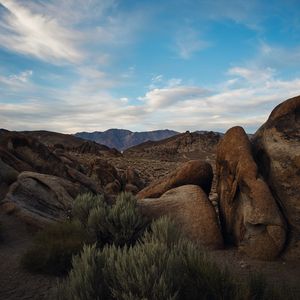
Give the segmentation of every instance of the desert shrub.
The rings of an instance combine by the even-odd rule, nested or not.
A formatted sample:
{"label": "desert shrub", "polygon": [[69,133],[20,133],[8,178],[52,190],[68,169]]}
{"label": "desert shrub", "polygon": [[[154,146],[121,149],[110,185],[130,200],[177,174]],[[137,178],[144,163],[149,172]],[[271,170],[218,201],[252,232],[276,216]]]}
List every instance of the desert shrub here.
{"label": "desert shrub", "polygon": [[139,212],[136,206],[136,199],[131,193],[122,193],[118,195],[115,205],[110,206],[104,205],[100,205],[90,210],[87,223],[88,232],[93,241],[97,242],[98,247],[102,247],[106,244],[114,244],[118,246],[130,245],[134,244],[141,235],[147,225],[147,221],[142,216]]}
{"label": "desert shrub", "polygon": [[102,195],[95,195],[91,193],[87,193],[79,195],[75,198],[74,204],[72,210],[72,215],[73,219],[77,219],[81,222],[83,226],[87,227],[88,220],[90,213],[94,208],[98,208],[100,207],[105,209],[106,208],[106,204],[104,200],[104,196]]}
{"label": "desert shrub", "polygon": [[[91,286],[96,286],[89,292],[100,299],[149,299],[153,300],[166,299],[233,299],[235,285],[227,273],[220,270],[208,260],[202,251],[192,243],[182,238],[174,224],[168,218],[162,218],[152,224],[151,228],[135,246],[121,248],[114,245],[106,246],[102,251],[86,247],[81,256],[93,255],[88,259],[96,264],[99,260],[98,266],[94,265],[88,269],[96,270],[102,275],[88,277],[96,271],[87,271],[79,256],[73,260],[73,269],[68,278],[60,289],[60,295],[72,295],[72,298],[62,298],[66,299],[86,299],[77,292],[80,280],[74,278],[73,274],[81,274],[85,278],[90,277],[86,289],[90,290]],[[94,289],[99,286],[103,287],[99,293]],[[85,288],[80,281],[80,290]]]}
{"label": "desert shrub", "polygon": [[58,275],[68,272],[71,266],[72,255],[77,254],[82,250],[84,243],[89,244],[96,243],[97,247],[101,248],[108,244],[115,244],[119,246],[134,244],[140,236],[146,225],[145,221],[136,208],[136,200],[131,194],[123,193],[118,196],[115,205],[109,206],[104,202],[104,198],[100,195],[86,194],[81,195],[76,198],[72,212],[72,220],[61,223],[54,224],[37,234],[32,245],[24,255],[21,261],[22,265],[27,269],[31,271]]}
{"label": "desert shrub", "polygon": [[105,299],[109,299],[109,291],[107,286],[105,283],[103,275],[104,257],[102,253],[98,251],[95,245],[91,246],[84,246],[81,254],[73,257],[72,262],[73,268],[68,275],[67,279],[62,280],[58,287],[57,299],[60,300],[68,299],[77,300]]}
{"label": "desert shrub", "polygon": [[73,221],[71,222],[59,223],[51,225],[37,234],[30,248],[26,251],[21,260],[21,264],[27,269],[34,272],[49,273],[47,274],[59,275],[67,273],[71,267],[71,263],[72,255],[79,253],[86,239],[86,235],[83,226],[77,221]]}
{"label": "desert shrub", "polygon": [[118,195],[116,202],[110,209],[106,219],[106,232],[109,236],[109,243],[114,244],[118,246],[130,245],[134,244],[141,235],[143,231],[146,227],[147,223],[146,219],[142,216],[138,210],[136,203],[136,198],[130,193],[125,192]]}
{"label": "desert shrub", "polygon": [[95,246],[85,246],[83,252],[73,259],[73,268],[69,275],[60,285],[58,289],[58,298],[66,300],[74,299],[78,300],[99,299],[135,300],[142,299],[156,300],[167,299],[180,299],[240,300],[293,299],[290,294],[268,286],[263,278],[259,276],[253,276],[245,283],[238,282],[227,270],[221,269],[197,246],[183,237],[172,221],[167,218],[161,218],[151,224],[150,230],[146,231],[140,241],[133,246],[118,247],[114,245],[107,245],[102,250]]}

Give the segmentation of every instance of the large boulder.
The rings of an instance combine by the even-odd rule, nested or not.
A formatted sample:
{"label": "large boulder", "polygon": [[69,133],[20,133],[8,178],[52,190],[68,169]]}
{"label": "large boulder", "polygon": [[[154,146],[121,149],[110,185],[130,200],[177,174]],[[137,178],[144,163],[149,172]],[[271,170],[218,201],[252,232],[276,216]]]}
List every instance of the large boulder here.
{"label": "large boulder", "polygon": [[216,213],[206,194],[204,192],[199,186],[193,185],[185,185],[170,190],[165,193],[159,198],[146,198],[138,201],[138,206],[144,215],[150,218],[158,218],[164,215],[170,216],[174,221],[190,239],[204,246],[215,249],[222,248],[223,246],[223,238],[219,226]]}
{"label": "large boulder", "polygon": [[121,189],[121,182],[122,182],[121,178],[116,169],[113,165],[106,161],[98,158],[94,160],[91,163],[90,169],[88,173],[89,177],[90,177],[97,182],[97,184],[103,187],[107,186],[110,183],[114,183],[117,181],[120,188],[118,191],[119,193]]}
{"label": "large boulder", "polygon": [[213,173],[212,168],[210,164],[199,160],[192,160],[185,163],[174,171],[158,180],[155,181],[149,186],[140,191],[137,195],[138,198],[155,198],[159,197],[163,194],[169,190],[180,186],[189,184],[196,185],[200,186],[207,195],[209,194],[211,187],[213,177]]}
{"label": "large boulder", "polygon": [[272,192],[288,222],[290,233],[285,257],[293,259],[295,258],[300,259],[300,96],[288,100],[277,106],[272,112],[267,121],[255,134],[252,140],[253,144],[253,149],[259,169],[268,183]]}
{"label": "large boulder", "polygon": [[280,254],[286,242],[286,226],[285,221],[275,200],[272,195],[268,186],[260,174],[251,152],[251,145],[248,137],[244,130],[240,127],[232,127],[225,135],[223,139],[218,146],[217,153],[216,169],[217,189],[219,196],[219,213],[225,241],[236,244],[239,248],[250,256],[257,258],[269,260],[274,258]]}
{"label": "large boulder", "polygon": [[69,181],[55,176],[25,171],[20,174],[17,181],[11,185],[5,198],[2,202],[1,208],[6,212],[15,214],[28,224],[38,227],[43,227],[52,222],[63,220],[67,218],[74,199],[80,191],[80,186]]}
{"label": "large boulder", "polygon": [[0,201],[3,199],[5,195],[8,190],[9,185],[13,183],[17,179],[19,172],[18,172],[13,168],[8,165],[2,161],[1,157],[0,159]]}

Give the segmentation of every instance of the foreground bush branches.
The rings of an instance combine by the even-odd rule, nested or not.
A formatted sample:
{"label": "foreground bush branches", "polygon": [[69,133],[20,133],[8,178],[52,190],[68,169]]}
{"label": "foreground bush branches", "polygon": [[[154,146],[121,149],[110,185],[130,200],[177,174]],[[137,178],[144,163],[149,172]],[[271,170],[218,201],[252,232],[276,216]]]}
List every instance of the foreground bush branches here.
{"label": "foreground bush branches", "polygon": [[71,220],[65,222],[52,225],[38,233],[32,245],[25,254],[21,261],[22,265],[27,269],[31,271],[39,272],[57,275],[65,274],[70,270],[72,255],[77,254],[81,251],[84,244],[96,244],[98,248],[102,248],[104,245],[111,244],[118,246],[133,245],[141,235],[147,224],[146,220],[140,215],[136,207],[136,200],[130,193],[122,193],[117,198],[115,204],[111,206],[107,205],[102,195],[85,194],[78,196],[75,200],[71,215]]}
{"label": "foreground bush branches", "polygon": [[85,246],[82,252],[73,258],[73,268],[66,279],[60,283],[56,297],[61,300],[75,300],[110,299],[126,300],[141,299],[157,300],[170,299],[231,299],[293,299],[287,292],[283,295],[268,286],[260,276],[253,276],[245,283],[239,283],[225,270],[221,269],[207,257],[205,253],[194,244],[184,238],[169,219],[164,217],[152,223],[150,230],[145,233],[139,242],[132,246],[118,247],[114,245],[107,245],[103,249],[99,249],[94,245]]}

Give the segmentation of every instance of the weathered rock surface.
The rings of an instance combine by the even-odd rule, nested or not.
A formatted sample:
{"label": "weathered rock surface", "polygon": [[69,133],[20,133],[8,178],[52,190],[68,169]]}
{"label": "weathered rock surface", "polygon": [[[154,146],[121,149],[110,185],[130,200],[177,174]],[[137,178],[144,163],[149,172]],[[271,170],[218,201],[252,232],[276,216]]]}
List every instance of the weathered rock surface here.
{"label": "weathered rock surface", "polygon": [[143,188],[145,184],[143,180],[141,178],[139,174],[133,167],[129,166],[126,170],[124,175],[124,179],[125,185],[133,185],[137,187],[138,189],[142,189]]}
{"label": "weathered rock surface", "polygon": [[267,182],[275,198],[279,204],[288,222],[290,233],[285,257],[300,259],[300,96],[287,100],[276,107],[272,112],[268,120],[255,134],[252,140],[253,144],[253,150],[260,170]]}
{"label": "weathered rock surface", "polygon": [[143,214],[151,218],[158,218],[164,215],[170,216],[189,238],[207,247],[215,249],[222,248],[223,246],[223,240],[219,226],[216,213],[212,205],[203,190],[199,186],[193,185],[185,185],[170,190],[165,193],[159,198],[146,198],[138,201],[138,206]]}
{"label": "weathered rock surface", "polygon": [[93,178],[99,185],[104,186],[115,181],[115,180],[119,181],[120,186],[121,179],[115,167],[106,161],[101,159],[95,159],[91,164],[90,170],[88,173],[89,177]]}
{"label": "weathered rock surface", "polygon": [[25,171],[20,174],[17,181],[11,185],[9,190],[5,198],[1,204],[3,209],[8,212],[16,214],[20,218],[28,224],[38,227],[42,227],[52,222],[62,220],[67,218],[69,210],[74,199],[80,191],[80,186],[64,179],[54,176]]}
{"label": "weathered rock surface", "polygon": [[252,156],[250,142],[244,130],[240,127],[233,127],[226,133],[217,150],[216,172],[217,180],[217,189],[219,196],[219,207],[220,219],[225,239],[228,242],[232,242],[249,255],[253,257],[267,260],[275,258],[283,250],[286,240],[286,224],[274,198],[273,197],[268,186],[258,172],[257,166]]}
{"label": "weathered rock surface", "polygon": [[213,132],[188,132],[183,133],[158,141],[147,141],[141,144],[139,144],[124,151],[124,157],[138,157],[154,159],[160,158],[160,160],[172,160],[172,161],[176,158],[177,160],[196,159],[200,157],[204,159],[209,159],[213,158],[216,150],[216,147],[221,137],[221,134]]}
{"label": "weathered rock surface", "polygon": [[212,168],[210,164],[199,160],[191,160],[184,164],[174,171],[160,179],[154,182],[149,186],[140,191],[137,195],[138,198],[155,198],[159,197],[163,194],[169,190],[180,186],[189,184],[196,185],[200,186],[207,195],[209,194],[211,187],[213,177],[213,173]]}

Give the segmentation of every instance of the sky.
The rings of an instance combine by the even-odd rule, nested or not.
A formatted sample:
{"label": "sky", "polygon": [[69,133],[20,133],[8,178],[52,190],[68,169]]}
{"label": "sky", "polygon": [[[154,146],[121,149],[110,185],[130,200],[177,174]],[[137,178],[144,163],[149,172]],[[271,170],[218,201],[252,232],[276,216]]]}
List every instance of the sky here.
{"label": "sky", "polygon": [[67,133],[82,131],[101,131],[111,128],[121,128],[137,131],[168,129],[180,131],[211,130],[223,132],[236,125],[243,126],[248,133],[254,132],[265,122],[273,108],[284,100],[300,94],[300,0],[269,1],[251,0],[159,0],[84,0],[0,0],[0,127],[12,130],[48,130]]}

